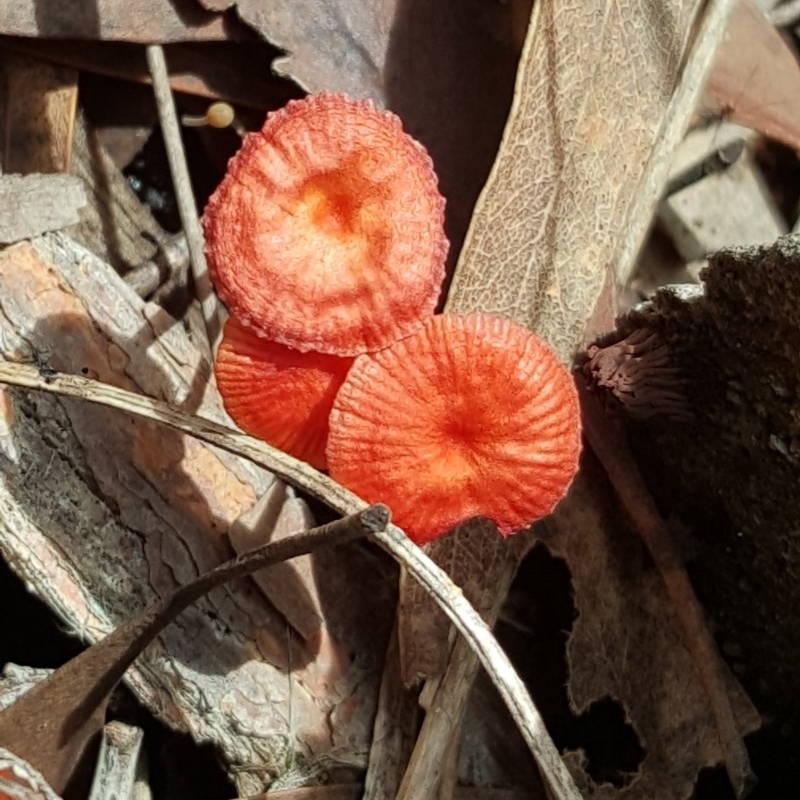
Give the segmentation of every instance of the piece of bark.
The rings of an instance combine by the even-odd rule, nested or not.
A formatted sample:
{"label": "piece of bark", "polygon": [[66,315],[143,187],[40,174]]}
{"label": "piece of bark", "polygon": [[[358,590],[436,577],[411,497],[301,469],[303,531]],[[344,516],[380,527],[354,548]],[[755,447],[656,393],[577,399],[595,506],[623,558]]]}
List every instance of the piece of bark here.
{"label": "piece of bark", "polygon": [[0,62],[5,83],[3,167],[3,172],[20,173],[48,173],[69,171],[72,146],[72,133],[77,104],[77,72],[72,69],[54,65],[45,61],[5,51]]}
{"label": "piece of bark", "polygon": [[231,31],[231,20],[226,20],[223,15],[208,13],[190,0],[171,2],[167,0],[132,0],[122,3],[111,0],[103,0],[66,7],[58,0],[21,0],[17,2],[4,4],[0,10],[0,33],[8,35],[73,39],[103,39],[139,42],[158,42],[188,40],[225,40],[238,31]]}
{"label": "piece of bark", "polygon": [[78,178],[66,175],[4,175],[0,177],[0,243],[7,244],[38,236],[43,233],[64,228],[78,222],[80,209],[86,205],[87,199],[83,182]]}
{"label": "piece of bark", "polygon": [[117,800],[141,800],[142,790],[148,791],[143,746],[144,732],[140,729],[115,720],[104,725],[98,760],[89,795],[88,800],[106,800],[113,797]]}
{"label": "piece of bark", "polygon": [[[230,552],[223,533],[275,480],[267,472],[162,427],[83,402],[5,390],[0,489],[0,549],[9,563],[75,634],[93,642],[147,602],[222,561]],[[369,740],[383,648],[391,622],[392,580],[378,554],[349,548],[314,563],[327,620],[342,649],[353,657],[333,664],[315,660],[290,637],[280,616],[248,582],[217,590],[182,615],[129,671],[125,679],[136,695],[163,721],[217,747],[242,795],[256,793],[297,758],[357,761]],[[109,267],[63,236],[52,235],[28,244],[15,245],[0,254],[0,341],[5,359],[33,359],[44,368],[87,375],[166,400],[181,408],[224,420],[209,368],[172,318],[136,297]]]}
{"label": "piece of bark", "polygon": [[10,751],[0,747],[0,796],[5,800],[60,800],[37,771]]}
{"label": "piece of bark", "polygon": [[154,259],[161,243],[167,245],[167,236],[150,212],[138,199],[122,173],[105,151],[96,133],[91,128],[83,115],[79,114],[76,120],[71,174],[82,179],[87,189],[88,203],[81,212],[80,221],[64,232],[120,272],[124,273]]}
{"label": "piece of bark", "polygon": [[3,668],[0,680],[0,710],[7,708],[29,690],[37,683],[45,679],[53,670],[22,666],[7,662]]}
{"label": "piece of bark", "polygon": [[656,497],[695,530],[690,573],[707,610],[721,649],[766,716],[782,731],[778,737],[794,751],[800,738],[800,693],[795,675],[800,639],[792,610],[800,603],[796,576],[800,559],[797,532],[800,527],[800,514],[793,500],[800,477],[800,427],[796,408],[800,379],[797,354],[800,350],[800,250],[797,237],[786,236],[770,247],[738,248],[714,254],[703,276],[705,292],[688,299],[673,291],[661,291],[646,311],[629,315],[622,323],[619,337],[640,329],[656,334],[669,350],[671,362],[682,378],[681,389],[694,413],[694,419],[679,427],[666,427],[655,419],[632,427],[634,445]]}
{"label": "piece of bark", "polygon": [[[119,624],[108,636],[84,650],[57,669],[44,681],[0,714],[0,746],[14,746],[16,753],[27,759],[40,770],[53,788],[69,797],[82,797],[94,746],[101,732],[111,694],[132,664],[158,636],[195,602],[215,589],[287,558],[308,553],[327,545],[343,544],[369,534],[384,532],[391,516],[387,507],[378,505],[275,542],[270,542],[181,584],[164,598],[151,603],[141,612]],[[49,380],[57,386],[67,380],[56,375]]]}
{"label": "piece of bark", "polygon": [[[222,99],[241,107],[264,111],[282,106],[289,100],[300,97],[304,94],[295,84],[272,74],[271,63],[280,52],[265,42],[236,41],[236,43],[206,42],[202,44],[167,43],[164,47],[170,70],[170,84],[173,91],[211,99]],[[117,42],[82,42],[79,48],[70,42],[12,37],[1,37],[0,45],[21,53],[25,53],[79,70],[142,83],[150,83],[142,46]]]}

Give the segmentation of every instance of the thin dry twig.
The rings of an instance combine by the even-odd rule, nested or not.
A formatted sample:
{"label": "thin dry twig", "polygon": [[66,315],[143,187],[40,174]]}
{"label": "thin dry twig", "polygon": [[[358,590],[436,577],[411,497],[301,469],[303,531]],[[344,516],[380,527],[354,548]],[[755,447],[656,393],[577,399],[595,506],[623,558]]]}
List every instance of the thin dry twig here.
{"label": "thin dry twig", "polygon": [[[533,755],[554,800],[580,800],[581,796],[547,731],[526,687],[488,626],[463,594],[462,590],[396,526],[390,525],[375,538],[430,594],[477,654],[488,675],[495,685]],[[268,469],[277,476],[317,498],[342,515],[357,513],[368,507],[366,503],[344,487],[309,466],[253,438],[202,418],[182,413],[161,402],[108,385],[76,376],[59,374],[42,376],[36,367],[0,361],[0,383],[40,390],[97,403],[165,424]]]}
{"label": "thin dry twig", "polygon": [[199,220],[181,136],[177,114],[171,90],[163,48],[159,45],[149,45],[146,49],[148,69],[152,77],[154,93],[179,212],[190,254],[196,295],[200,303],[211,353],[213,353],[221,333],[221,327],[218,301],[212,285],[205,256],[203,235]]}

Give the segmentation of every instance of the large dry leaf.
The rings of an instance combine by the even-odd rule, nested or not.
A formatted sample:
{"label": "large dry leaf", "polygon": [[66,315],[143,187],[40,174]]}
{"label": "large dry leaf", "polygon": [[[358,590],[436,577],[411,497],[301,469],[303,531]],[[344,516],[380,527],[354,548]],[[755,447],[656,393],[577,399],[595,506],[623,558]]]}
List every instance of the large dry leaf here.
{"label": "large dry leaf", "polygon": [[[575,6],[544,0],[536,4],[522,57],[514,101],[501,148],[474,215],[449,296],[448,311],[488,311],[506,314],[547,338],[565,361],[570,361],[589,324],[630,269],[637,242],[643,237],[667,169],[664,148],[688,122],[696,96],[697,81],[682,84],[684,63],[707,68],[711,23],[698,30],[698,14],[705,5],[695,0],[609,4],[601,0]],[[687,708],[665,715],[664,697],[681,698],[683,686],[661,670],[664,664],[681,657],[683,679],[692,666],[685,658],[678,628],[663,621],[672,619],[665,593],[643,557],[632,560],[629,572],[619,571],[612,540],[601,526],[592,544],[597,550],[588,562],[578,546],[565,554],[576,575],[576,602],[583,616],[570,645],[570,694],[577,711],[604,694],[619,695],[652,756],[626,797],[686,797],[699,768],[720,761],[702,692],[694,691]],[[593,536],[583,517],[597,515],[598,502],[609,489],[590,483],[588,494],[576,489],[561,508],[565,537]],[[637,683],[623,689],[617,685],[633,652],[641,655]],[[696,726],[694,751],[673,747],[689,718]],[[619,599],[645,581],[653,591],[649,605]],[[602,668],[598,668],[597,632],[608,626],[624,633],[604,644]],[[708,19],[719,21],[732,4],[715,3]],[[615,794],[617,790],[593,787],[587,775],[581,778],[586,790]],[[698,56],[688,56],[686,46],[694,40]],[[626,528],[624,521],[610,521],[610,530]],[[608,587],[608,595],[592,603],[601,587]],[[582,773],[580,759],[573,760],[576,773]],[[592,631],[590,648],[582,631]]]}
{"label": "large dry leaf", "polygon": [[[662,580],[634,531],[625,524],[624,512],[605,501],[610,490],[597,470],[589,469],[576,483],[567,502],[563,503],[552,518],[545,542],[555,554],[565,558],[570,567],[578,616],[569,637],[567,648],[569,670],[568,691],[573,712],[580,715],[593,703],[607,697],[619,700],[646,753],[634,783],[620,790],[608,784],[596,785],[585,772],[579,783],[592,798],[658,798],[681,800],[690,797],[699,770],[724,761],[715,724],[700,677],[683,642],[682,630],[672,609]],[[729,690],[738,727],[743,736],[760,726],[759,715],[733,677],[729,675]],[[572,772],[582,773],[586,764],[580,752],[571,759]]]}
{"label": "large dry leaf", "polygon": [[514,102],[498,157],[476,208],[448,300],[448,309],[463,311],[481,310],[503,313],[546,337],[565,361],[570,360],[619,255],[623,232],[665,120],[697,13],[703,4],[694,0],[610,4],[602,0],[570,6],[547,0],[536,4],[518,78]]}
{"label": "large dry leaf", "polygon": [[[491,522],[476,519],[463,524],[451,534],[427,545],[424,552],[444,569],[484,618],[493,620],[496,615],[494,608],[504,595],[514,567],[533,541],[530,530],[509,540],[504,540]],[[401,585],[398,632],[400,642],[401,672],[404,683],[410,686],[417,678],[441,675],[445,670],[452,645],[449,635],[450,623],[418,584],[404,576]]]}
{"label": "large dry leaf", "polygon": [[[568,561],[575,618],[563,626],[569,630],[566,651],[567,686],[548,687],[548,696],[541,699],[545,707],[560,706],[553,698],[566,690],[573,719],[588,715],[594,703],[620,703],[620,719],[630,726],[642,750],[641,762],[628,764],[624,773],[618,775],[619,787],[591,779],[589,766],[608,768],[621,754],[588,753],[575,749],[565,756],[585,798],[665,798],[683,800],[691,796],[699,770],[724,758],[715,726],[700,679],[682,640],[680,626],[666,596],[665,586],[635,531],[625,522],[594,459],[586,458],[583,471],[568,499],[541,529],[541,539],[553,555]],[[483,679],[476,684],[467,721],[467,738],[462,753],[462,779],[495,782],[510,778],[514,785],[527,783],[532,778],[523,743],[508,728],[507,714]],[[755,729],[760,721],[757,713],[737,683],[728,675],[735,718],[742,733]],[[549,661],[544,662],[537,647],[518,655],[520,672],[557,678]],[[512,615],[524,620],[542,617],[548,630],[561,598],[548,601],[539,590],[540,607]],[[514,638],[515,653],[531,638],[519,635]],[[519,587],[515,602],[532,599],[530,593]],[[611,727],[602,730],[613,742],[618,729]],[[571,736],[579,738],[582,728],[575,727]],[[564,731],[564,719],[559,717],[558,730]],[[498,740],[498,732],[505,731],[505,738]]]}
{"label": "large dry leaf", "polygon": [[[75,633],[93,642],[140,607],[230,556],[223,533],[274,480],[272,476],[198,442],[157,425],[77,401],[3,391],[0,420],[0,548],[4,557]],[[125,677],[136,695],[164,721],[218,747],[245,795],[259,791],[301,751],[312,760],[338,758],[358,764],[369,741],[382,652],[391,625],[392,579],[385,572],[386,561],[367,550],[352,548],[312,560],[317,603],[323,612],[328,635],[308,643],[290,634],[281,618],[250,582],[215,592],[182,615]],[[88,375],[219,419],[221,411],[209,370],[181,327],[158,308],[142,303],[110,268],[62,236],[53,236],[7,249],[0,256],[0,341],[4,358],[36,357],[57,370]],[[306,592],[298,573],[293,589]]]}

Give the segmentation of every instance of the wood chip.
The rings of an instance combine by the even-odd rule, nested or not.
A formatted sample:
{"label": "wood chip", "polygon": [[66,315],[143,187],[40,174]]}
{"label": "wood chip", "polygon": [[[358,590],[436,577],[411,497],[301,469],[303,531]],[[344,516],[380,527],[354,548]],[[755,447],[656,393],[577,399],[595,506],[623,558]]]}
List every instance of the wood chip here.
{"label": "wood chip", "polygon": [[85,206],[87,201],[83,182],[78,178],[66,175],[47,175],[33,174],[24,176],[16,175],[5,175],[0,178],[0,243],[8,244],[34,237],[49,231],[54,231],[78,223],[79,209]]}
{"label": "wood chip", "polygon": [[1,166],[5,172],[30,173],[37,172],[48,173],[69,171],[73,124],[77,105],[77,72],[71,68],[57,66],[34,58],[4,52],[2,58],[2,70],[5,80],[5,135]]}
{"label": "wood chip", "polygon": [[[787,226],[774,205],[772,196],[752,155],[746,149],[739,159],[727,169],[705,177],[662,200],[658,210],[658,219],[671,237],[676,248],[686,261],[704,259],[708,254],[723,248],[737,245],[770,244],[787,231]],[[690,165],[703,160],[710,151],[721,149],[736,138],[753,139],[753,134],[740,126],[726,123],[691,132],[677,150],[670,174],[676,174]]]}

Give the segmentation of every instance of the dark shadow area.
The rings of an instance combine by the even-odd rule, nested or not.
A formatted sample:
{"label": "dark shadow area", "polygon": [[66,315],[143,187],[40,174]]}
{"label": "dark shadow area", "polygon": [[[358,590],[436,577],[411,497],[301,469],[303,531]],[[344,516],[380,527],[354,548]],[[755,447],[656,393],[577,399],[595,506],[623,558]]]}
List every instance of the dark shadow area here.
{"label": "dark shadow area", "polygon": [[154,797],[169,800],[188,798],[195,800],[228,800],[236,796],[236,790],[226,776],[213,747],[196,743],[190,736],[173,731],[158,721],[141,705],[125,687],[117,690],[112,698],[110,710],[113,717],[125,723],[141,728],[144,732],[143,742],[147,760],[150,786]]}
{"label": "dark shadow area", "polygon": [[37,668],[56,668],[82,651],[84,647],[78,640],[68,634],[47,606],[27,590],[23,583],[4,561],[0,560],[0,607],[6,610],[2,613],[2,635],[0,639],[0,669],[9,663]]}
{"label": "dark shadow area", "polygon": [[384,72],[384,89],[388,107],[400,115],[407,131],[427,147],[434,162],[442,191],[447,200],[446,229],[451,242],[450,276],[461,248],[473,208],[494,160],[509,110],[518,61],[511,42],[511,4],[482,2],[478,0],[399,0],[391,32]]}
{"label": "dark shadow area", "polygon": [[509,600],[497,628],[498,637],[525,681],[556,745],[561,750],[583,749],[586,753],[589,774],[596,783],[608,783],[621,788],[634,777],[644,756],[644,751],[619,702],[607,697],[594,703],[576,718],[570,709],[566,689],[568,674],[566,658],[566,642],[576,616],[572,598],[571,579],[566,563],[550,554],[546,547],[538,544],[523,561],[509,593]]}
{"label": "dark shadow area", "polygon": [[735,794],[732,789],[725,768],[721,766],[711,769],[708,768],[701,770],[691,800],[735,800]]}

